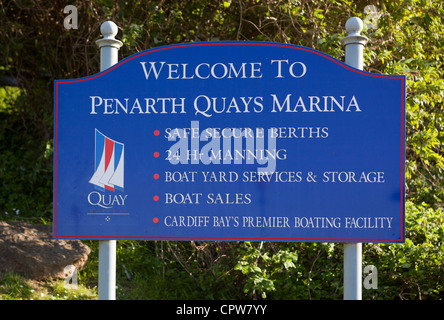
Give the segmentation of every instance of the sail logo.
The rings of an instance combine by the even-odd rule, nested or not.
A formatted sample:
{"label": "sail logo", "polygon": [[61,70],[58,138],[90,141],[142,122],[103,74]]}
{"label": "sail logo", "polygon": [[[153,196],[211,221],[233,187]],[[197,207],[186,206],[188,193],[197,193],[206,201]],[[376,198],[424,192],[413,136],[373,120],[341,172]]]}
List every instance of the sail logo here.
{"label": "sail logo", "polygon": [[111,139],[100,132],[99,130],[95,129],[95,155],[94,159],[95,167],[95,171],[89,182],[94,185],[96,189],[103,192],[106,190],[113,191],[118,190],[123,192],[124,188],[124,144]]}

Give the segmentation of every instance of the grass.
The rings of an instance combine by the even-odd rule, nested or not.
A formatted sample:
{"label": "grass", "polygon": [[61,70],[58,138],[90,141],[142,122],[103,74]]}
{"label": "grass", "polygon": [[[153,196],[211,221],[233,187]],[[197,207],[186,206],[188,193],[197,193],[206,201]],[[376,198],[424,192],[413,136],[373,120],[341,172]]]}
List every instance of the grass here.
{"label": "grass", "polygon": [[97,277],[97,255],[97,250],[93,242],[85,244],[91,247],[92,251],[89,256],[88,261],[84,269],[77,272],[77,285],[71,281],[66,281],[63,279],[59,279],[43,281],[38,281],[30,279],[22,275],[12,272],[0,273],[0,300],[98,300]]}
{"label": "grass", "polygon": [[71,284],[67,283],[63,280],[51,281],[36,281],[28,279],[16,273],[9,272],[0,277],[0,300],[93,300],[97,299],[97,292],[96,288],[88,288],[81,285],[75,286]]}

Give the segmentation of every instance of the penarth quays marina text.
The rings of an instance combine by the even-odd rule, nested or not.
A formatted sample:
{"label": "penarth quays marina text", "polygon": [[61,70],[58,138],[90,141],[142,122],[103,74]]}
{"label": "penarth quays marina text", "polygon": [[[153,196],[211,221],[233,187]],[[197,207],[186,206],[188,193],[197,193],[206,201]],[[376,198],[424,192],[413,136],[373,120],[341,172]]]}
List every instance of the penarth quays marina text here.
{"label": "penarth quays marina text", "polygon": [[223,113],[232,114],[269,112],[274,113],[280,112],[293,113],[307,113],[362,112],[362,108],[359,103],[355,95],[351,96],[333,96],[329,95],[321,96],[300,96],[290,93],[285,95],[270,94],[268,97],[256,96],[226,97],[213,97],[205,95],[199,95],[194,98],[180,97],[143,97],[123,98],[96,96],[89,96],[90,102],[89,114],[95,115],[99,114],[110,115],[136,115],[140,114],[149,115],[178,114],[176,115],[185,114],[191,111],[195,116],[200,115],[207,118]]}

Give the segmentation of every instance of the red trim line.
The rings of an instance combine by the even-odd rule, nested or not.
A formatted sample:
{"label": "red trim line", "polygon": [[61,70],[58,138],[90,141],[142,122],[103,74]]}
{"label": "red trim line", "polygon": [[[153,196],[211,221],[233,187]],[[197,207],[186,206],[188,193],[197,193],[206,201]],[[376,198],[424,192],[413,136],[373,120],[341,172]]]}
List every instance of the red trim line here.
{"label": "red trim line", "polygon": [[[271,43],[249,42],[226,42],[204,43],[193,43],[167,46],[145,51],[131,56],[125,59],[106,70],[95,75],[85,78],[69,80],[56,80],[55,104],[56,108],[55,113],[55,128],[54,147],[55,151],[54,160],[54,238],[113,239],[162,239],[191,240],[195,239],[206,240],[253,240],[266,240],[270,241],[275,240],[324,241],[345,241],[368,242],[386,241],[391,242],[404,241],[404,159],[404,133],[405,117],[404,113],[405,95],[405,77],[401,76],[381,75],[369,73],[353,68],[321,52],[307,48],[297,46]],[[57,171],[58,133],[58,85],[81,82],[94,79],[106,74],[123,64],[132,60],[140,56],[166,50],[181,48],[203,46],[230,46],[232,45],[257,46],[280,47],[304,51],[316,54],[325,58],[351,71],[367,76],[392,79],[402,79],[402,102],[401,137],[401,237],[399,240],[389,239],[378,239],[316,238],[262,238],[240,237],[139,237],[134,236],[126,237],[86,236],[61,236],[57,234]]]}

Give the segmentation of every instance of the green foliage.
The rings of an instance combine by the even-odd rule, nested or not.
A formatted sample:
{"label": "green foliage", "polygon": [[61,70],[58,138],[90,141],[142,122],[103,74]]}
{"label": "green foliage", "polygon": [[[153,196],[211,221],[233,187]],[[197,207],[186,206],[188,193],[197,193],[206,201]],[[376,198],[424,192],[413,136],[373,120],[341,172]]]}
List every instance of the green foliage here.
{"label": "green foliage", "polygon": [[[343,258],[342,245],[331,243],[250,243],[246,242],[244,250],[235,269],[241,271],[246,277],[244,288],[244,293],[251,298],[288,299],[342,299],[342,270]],[[436,210],[425,205],[417,206],[407,201],[406,236],[406,242],[402,244],[363,244],[363,265],[374,265],[378,271],[378,289],[363,289],[363,299],[443,299],[444,293],[444,211],[440,209]]]}
{"label": "green foliage", "polygon": [[444,199],[444,160],[443,156],[444,128],[443,107],[444,97],[443,39],[444,33],[442,29],[444,14],[444,8],[442,2],[436,1],[391,1],[382,3],[381,15],[378,21],[378,29],[367,33],[370,39],[370,45],[366,53],[365,60],[370,71],[391,74],[403,74],[407,76],[406,115],[407,124],[406,129],[406,161],[407,197],[416,203],[425,202],[433,206],[442,206]]}
{"label": "green foliage", "polygon": [[[284,42],[313,48],[343,60],[344,50],[339,40],[345,35],[344,25],[348,18],[355,15],[367,20],[364,10],[369,1],[334,0],[293,1],[243,0],[236,1],[180,0],[167,1],[133,0],[73,2],[79,13],[79,30],[63,29],[63,4],[59,2],[25,0],[0,2],[0,76],[11,76],[18,81],[20,87],[0,87],[0,219],[26,218],[48,223],[52,210],[52,164],[53,80],[83,77],[99,72],[99,52],[93,42],[98,38],[101,23],[108,19],[115,21],[120,29],[118,37],[125,43],[119,52],[121,58],[152,47],[183,42],[222,40],[250,40]],[[365,70],[377,73],[407,75],[406,112],[406,242],[402,244],[367,244],[363,245],[364,263],[378,267],[378,290],[363,290],[365,299],[443,299],[443,243],[444,163],[443,154],[444,130],[443,107],[444,93],[443,41],[444,4],[437,0],[382,1],[374,3],[378,11],[376,23],[363,31],[369,40],[365,50]],[[152,242],[118,241],[118,297],[122,299],[197,299],[201,298],[218,299],[342,299],[342,245],[321,243]],[[1,298],[30,298],[32,289],[14,275],[2,279]],[[87,267],[79,273],[79,280],[93,289],[97,281],[97,244],[91,240],[92,253]],[[8,287],[10,297],[4,294]]]}
{"label": "green foliage", "polygon": [[[118,284],[117,299],[227,299],[242,298],[233,268],[236,257],[236,248],[239,244],[235,243],[231,245],[226,243],[200,242],[142,241],[119,241],[117,252],[117,272]],[[88,272],[89,266],[81,272]]]}
{"label": "green foliage", "polygon": [[0,280],[0,296],[2,300],[24,299],[26,300],[31,298],[32,294],[32,288],[30,284],[24,279],[20,276],[16,274],[10,273],[6,273],[8,274],[2,276]]}
{"label": "green foliage", "polygon": [[255,244],[246,242],[244,253],[235,269],[240,270],[246,277],[244,292],[249,298],[288,299],[306,300],[311,299],[341,299],[341,268],[340,264],[341,254],[341,246],[333,243],[268,243],[262,242]]}
{"label": "green foliage", "polygon": [[18,219],[23,217],[50,220],[52,215],[52,141],[48,141],[37,139],[32,133],[23,128],[23,123],[18,119],[10,118],[9,114],[0,112],[0,121],[3,121],[0,130],[0,218],[5,219]]}
{"label": "green foliage", "polygon": [[416,205],[407,201],[406,234],[406,240],[404,244],[370,244],[365,246],[366,263],[378,267],[378,290],[364,292],[367,298],[380,299],[409,299],[413,300],[430,299],[444,299],[444,213],[442,209],[435,210],[426,205]]}

